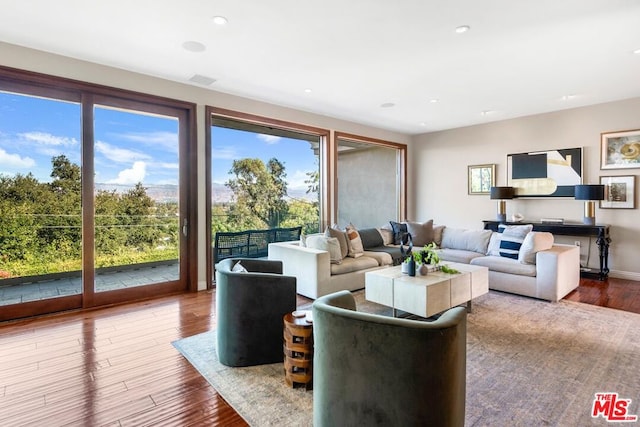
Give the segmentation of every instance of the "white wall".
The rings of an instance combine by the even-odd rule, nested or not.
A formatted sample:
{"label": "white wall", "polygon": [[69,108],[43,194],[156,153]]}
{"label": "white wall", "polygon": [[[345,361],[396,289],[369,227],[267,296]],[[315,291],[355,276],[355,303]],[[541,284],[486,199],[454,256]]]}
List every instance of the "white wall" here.
{"label": "white wall", "polygon": [[[410,151],[410,184],[413,189],[410,210],[418,220],[434,219],[435,223],[456,227],[481,228],[483,219],[495,219],[496,203],[487,196],[467,194],[467,165],[497,163],[497,185],[506,185],[506,154],[561,148],[583,147],[583,184],[599,183],[599,176],[640,175],[640,169],[600,170],[600,133],[640,128],[640,98],[573,109],[415,136]],[[611,225],[611,241],[609,263],[611,276],[640,280],[640,216],[636,189],[636,209],[600,209],[596,203],[596,222]],[[582,222],[584,202],[571,199],[515,199],[507,202],[507,215],[509,219],[514,212],[522,213],[526,219],[535,220],[545,217],[560,217],[567,221]],[[568,244],[580,239],[583,262],[591,248],[589,267],[598,266],[598,252],[595,239],[581,238],[557,236],[556,240]],[[640,186],[640,180],[636,177],[636,186]]]}
{"label": "white wall", "polygon": [[[410,136],[333,118],[217,92],[210,89],[143,75],[105,66],[42,52],[0,42],[0,65],[83,81],[191,102],[198,105],[197,125],[198,135],[198,162],[197,166],[199,173],[198,187],[199,197],[199,234],[204,237],[205,223],[205,142],[204,131],[205,127],[204,106],[209,105],[331,130],[406,144],[411,140]],[[206,282],[205,242],[203,237],[198,243],[199,260],[198,289],[204,289]]]}

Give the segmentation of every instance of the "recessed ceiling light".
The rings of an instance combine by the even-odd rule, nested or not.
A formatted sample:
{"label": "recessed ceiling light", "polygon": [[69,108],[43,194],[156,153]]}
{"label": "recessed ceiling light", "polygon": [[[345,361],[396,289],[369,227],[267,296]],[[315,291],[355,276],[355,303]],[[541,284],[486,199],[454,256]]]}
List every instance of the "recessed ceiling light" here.
{"label": "recessed ceiling light", "polygon": [[183,48],[188,51],[193,52],[201,52],[205,50],[206,46],[203,44],[199,42],[195,41],[185,41],[182,45]]}
{"label": "recessed ceiling light", "polygon": [[464,33],[470,30],[470,26],[466,25],[464,25],[456,27],[455,32],[460,34],[463,33]]}
{"label": "recessed ceiling light", "polygon": [[380,105],[383,108],[390,108],[395,106],[395,104],[390,102],[386,102],[388,103],[384,103]]}
{"label": "recessed ceiling light", "polygon": [[311,93],[312,91],[312,89],[308,88],[304,89],[304,92],[307,93]]}
{"label": "recessed ceiling light", "polygon": [[566,95],[562,96],[562,100],[570,100],[576,98],[577,95],[573,94],[568,94],[570,95]]}
{"label": "recessed ceiling light", "polygon": [[217,25],[225,25],[228,23],[228,19],[226,17],[222,16],[214,16],[212,19],[213,23]]}
{"label": "recessed ceiling light", "polygon": [[423,127],[426,127],[427,125],[427,123],[425,122],[420,122],[419,125]]}
{"label": "recessed ceiling light", "polygon": [[494,113],[494,111],[492,110],[485,110],[481,112],[481,115],[484,116]]}
{"label": "recessed ceiling light", "polygon": [[429,102],[432,103],[438,103],[439,101],[439,99],[430,99]]}
{"label": "recessed ceiling light", "polygon": [[640,54],[640,49],[637,49],[632,52],[635,54]]}

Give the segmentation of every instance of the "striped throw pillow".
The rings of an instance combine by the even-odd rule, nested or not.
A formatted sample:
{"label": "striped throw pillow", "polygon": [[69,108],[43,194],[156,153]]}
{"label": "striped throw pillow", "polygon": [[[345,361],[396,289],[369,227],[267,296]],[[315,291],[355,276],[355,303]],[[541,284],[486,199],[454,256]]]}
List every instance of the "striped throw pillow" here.
{"label": "striped throw pillow", "polygon": [[519,259],[519,252],[523,242],[527,234],[532,231],[533,225],[529,224],[516,226],[512,225],[507,225],[499,224],[499,232],[502,233],[500,244],[500,251],[499,249],[500,256],[515,259]]}

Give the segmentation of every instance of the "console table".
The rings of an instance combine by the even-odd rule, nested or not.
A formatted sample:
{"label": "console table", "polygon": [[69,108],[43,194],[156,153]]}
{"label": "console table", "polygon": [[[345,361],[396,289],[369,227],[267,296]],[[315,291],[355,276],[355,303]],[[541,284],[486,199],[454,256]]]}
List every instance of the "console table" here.
{"label": "console table", "polygon": [[556,235],[579,236],[596,237],[596,242],[599,249],[599,262],[600,268],[599,272],[593,273],[583,272],[582,276],[594,276],[600,280],[605,280],[608,276],[609,271],[608,264],[608,257],[609,245],[611,241],[609,233],[609,225],[604,224],[588,225],[580,223],[547,223],[526,221],[520,222],[501,222],[493,220],[483,220],[484,225],[484,229],[489,229],[494,231],[498,231],[498,224],[512,225],[533,224],[533,231],[549,232]]}

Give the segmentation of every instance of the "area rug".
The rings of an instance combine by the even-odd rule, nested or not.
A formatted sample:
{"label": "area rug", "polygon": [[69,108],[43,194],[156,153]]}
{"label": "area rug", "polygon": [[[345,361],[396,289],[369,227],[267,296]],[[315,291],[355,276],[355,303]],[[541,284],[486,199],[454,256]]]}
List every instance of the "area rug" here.
{"label": "area rug", "polygon": [[[468,319],[466,426],[598,426],[609,425],[603,409],[595,419],[591,415],[596,393],[617,393],[618,399],[632,399],[627,406],[627,414],[640,416],[640,315],[568,301],[552,303],[491,291],[475,301]],[[312,391],[288,388],[284,383],[282,363],[245,368],[230,368],[219,364],[215,352],[215,330],[175,342],[175,346],[196,368],[237,412],[252,426],[312,426]],[[390,315],[390,309],[364,300],[363,291],[354,292],[361,311]]]}

